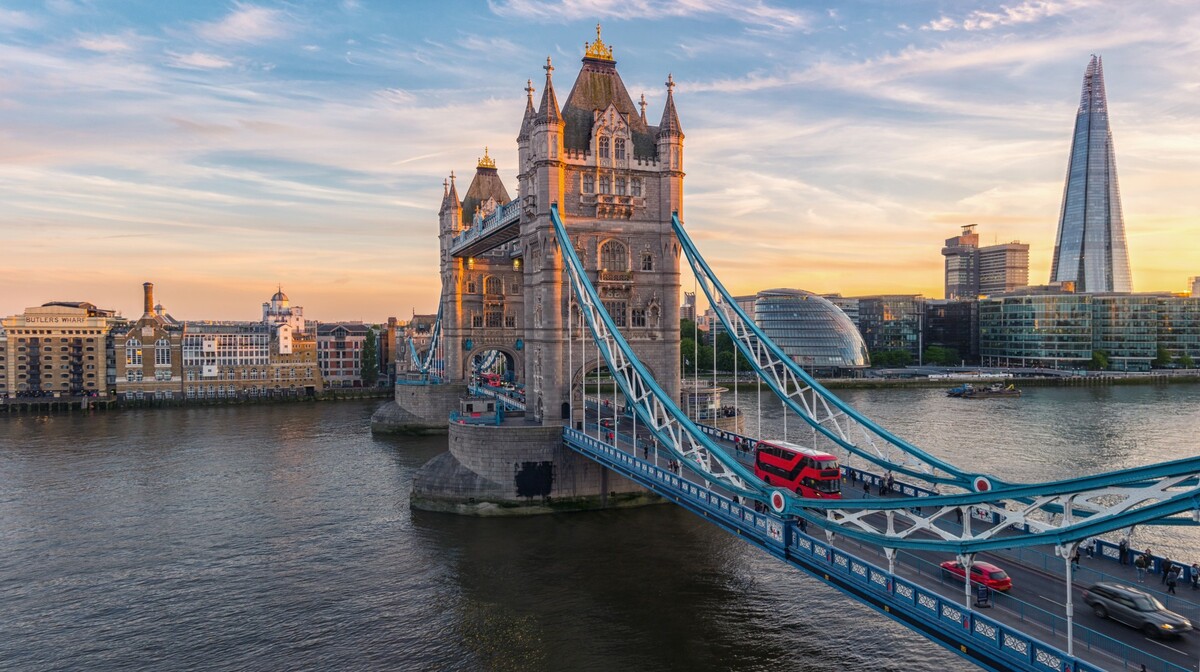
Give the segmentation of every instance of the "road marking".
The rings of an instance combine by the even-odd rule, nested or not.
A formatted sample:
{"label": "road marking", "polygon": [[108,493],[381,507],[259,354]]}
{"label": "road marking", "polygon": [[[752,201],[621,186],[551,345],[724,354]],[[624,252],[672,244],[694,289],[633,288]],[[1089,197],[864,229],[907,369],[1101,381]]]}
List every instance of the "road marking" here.
{"label": "road marking", "polygon": [[1065,604],[1062,603],[1051,599],[1041,595],[1037,596],[1042,599],[1050,602],[1057,605],[1065,608]]}
{"label": "road marking", "polygon": [[1151,638],[1145,637],[1144,639],[1148,642],[1150,642],[1184,655],[1192,655],[1187,652],[1167,645],[1161,642]]}

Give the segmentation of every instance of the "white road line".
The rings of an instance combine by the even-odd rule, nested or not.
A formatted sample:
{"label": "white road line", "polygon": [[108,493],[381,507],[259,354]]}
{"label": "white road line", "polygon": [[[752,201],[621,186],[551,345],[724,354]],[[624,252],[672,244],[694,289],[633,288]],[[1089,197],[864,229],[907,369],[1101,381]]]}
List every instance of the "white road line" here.
{"label": "white road line", "polygon": [[1148,642],[1153,643],[1181,654],[1186,656],[1191,654],[1185,651],[1167,645],[1157,640],[1147,637],[1143,638]]}
{"label": "white road line", "polygon": [[1051,599],[1041,595],[1037,596],[1042,599],[1057,605],[1065,608],[1065,604]]}

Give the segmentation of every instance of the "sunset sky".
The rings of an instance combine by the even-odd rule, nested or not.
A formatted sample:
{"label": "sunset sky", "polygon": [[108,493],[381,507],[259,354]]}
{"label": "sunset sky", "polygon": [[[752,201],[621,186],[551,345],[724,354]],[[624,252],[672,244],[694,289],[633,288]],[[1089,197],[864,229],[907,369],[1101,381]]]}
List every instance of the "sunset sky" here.
{"label": "sunset sky", "polygon": [[0,14],[0,316],[53,300],[84,300],[138,316],[142,281],[155,282],[158,299],[180,319],[254,319],[278,283],[312,319],[377,321],[434,310],[438,290],[436,224],[443,179],[452,170],[468,179],[486,145],[515,196],[516,141],[529,77],[540,92],[546,55],[553,56],[559,101],[566,97],[598,21],[632,96],[645,92],[652,120],[660,117],[669,72],[686,140],[685,222],[715,270],[735,294],[786,286],[820,292],[942,294],[941,241],[973,222],[985,243],[1019,240],[1031,244],[1031,283],[1047,282],[1074,118],[1090,53],[1103,57],[1135,291],[1183,291],[1200,264],[1200,3],[1055,0],[1012,2],[873,2],[820,4],[729,0],[492,0],[488,2],[191,2],[9,1]]}

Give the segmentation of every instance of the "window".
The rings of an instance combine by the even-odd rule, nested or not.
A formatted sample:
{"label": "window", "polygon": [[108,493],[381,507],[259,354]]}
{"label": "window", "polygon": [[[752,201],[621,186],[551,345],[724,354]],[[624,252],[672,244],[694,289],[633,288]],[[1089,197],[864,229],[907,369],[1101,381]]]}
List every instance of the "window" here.
{"label": "window", "polygon": [[467,284],[467,293],[472,294],[476,293],[476,282],[473,280],[469,280]]}
{"label": "window", "polygon": [[639,178],[632,178],[631,183],[630,190],[630,194],[633,196],[638,197],[642,196],[642,180]]}
{"label": "window", "polygon": [[618,160],[622,160],[626,158],[626,140],[623,138],[616,138],[614,146],[614,158]]}
{"label": "window", "polygon": [[483,316],[479,315],[473,315],[472,318],[472,327],[479,328],[483,327]]}
{"label": "window", "polygon": [[623,177],[617,177],[615,180],[615,194],[623,196],[626,192],[626,179]]}
{"label": "window", "polygon": [[646,313],[645,309],[633,309],[631,312],[631,326],[636,327],[646,327]]}
{"label": "window", "polygon": [[490,295],[499,295],[503,294],[503,281],[499,278],[494,276],[490,276],[485,279],[484,288],[485,286],[485,294]]}
{"label": "window", "polygon": [[583,177],[583,193],[594,193],[595,189],[595,179],[594,175],[590,174],[585,174]]}
{"label": "window", "polygon": [[604,159],[608,159],[610,154],[610,139],[606,136],[601,136],[598,141],[598,157]]}
{"label": "window", "polygon": [[606,242],[602,245],[600,250],[601,264],[601,269],[608,271],[629,271],[627,253],[625,245],[619,241],[611,240]]}
{"label": "window", "polygon": [[603,305],[612,318],[615,325],[619,327],[627,326],[626,313],[626,307],[627,305],[625,301],[604,301]]}
{"label": "window", "polygon": [[506,328],[516,328],[516,319],[514,315],[509,315],[504,318]]}
{"label": "window", "polygon": [[653,257],[650,252],[644,252],[642,256],[642,271],[653,271]]}
{"label": "window", "polygon": [[141,342],[136,339],[130,339],[125,343],[126,357],[126,366],[142,364]]}
{"label": "window", "polygon": [[502,322],[503,313],[499,311],[485,311],[485,323],[487,328],[498,328],[501,326]]}
{"label": "window", "polygon": [[165,337],[157,341],[155,347],[155,366],[168,366],[171,364],[170,343]]}
{"label": "window", "polygon": [[607,194],[611,193],[610,180],[609,176],[601,176],[599,183],[599,194]]}

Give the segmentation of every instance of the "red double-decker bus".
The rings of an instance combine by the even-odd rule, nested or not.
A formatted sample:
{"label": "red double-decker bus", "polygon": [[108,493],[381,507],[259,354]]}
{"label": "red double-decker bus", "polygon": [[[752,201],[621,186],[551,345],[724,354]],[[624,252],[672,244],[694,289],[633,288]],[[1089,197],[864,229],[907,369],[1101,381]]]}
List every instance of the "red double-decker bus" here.
{"label": "red double-decker bus", "polygon": [[804,447],[790,442],[760,440],[755,447],[754,474],[768,484],[784,487],[803,497],[816,498],[840,498],[841,474],[837,458],[829,453]]}

